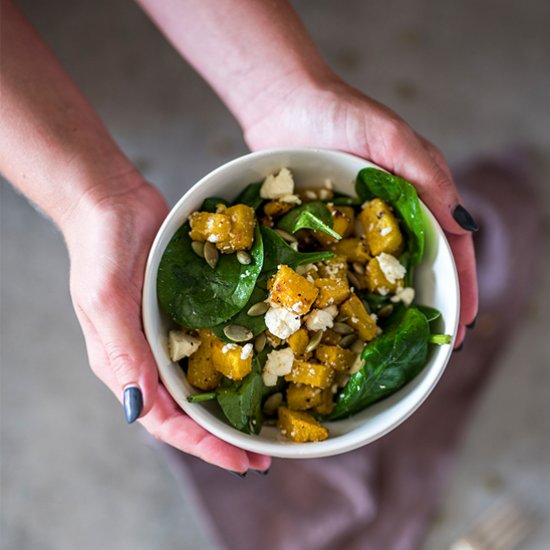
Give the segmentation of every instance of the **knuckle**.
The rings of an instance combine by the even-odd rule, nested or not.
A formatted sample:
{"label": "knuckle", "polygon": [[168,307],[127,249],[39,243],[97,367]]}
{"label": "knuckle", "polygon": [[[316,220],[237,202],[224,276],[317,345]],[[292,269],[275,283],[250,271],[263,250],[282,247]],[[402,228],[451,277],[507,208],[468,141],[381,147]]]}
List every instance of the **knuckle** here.
{"label": "knuckle", "polygon": [[104,346],[107,357],[108,358],[110,367],[117,379],[123,381],[128,379],[134,372],[135,360],[128,350],[116,343],[106,343]]}

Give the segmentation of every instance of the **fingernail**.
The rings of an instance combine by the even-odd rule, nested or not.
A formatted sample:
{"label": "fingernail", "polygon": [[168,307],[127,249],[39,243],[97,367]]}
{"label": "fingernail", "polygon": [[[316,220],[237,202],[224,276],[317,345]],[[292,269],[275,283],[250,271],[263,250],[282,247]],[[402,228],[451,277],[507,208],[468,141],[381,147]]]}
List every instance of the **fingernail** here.
{"label": "fingernail", "polygon": [[466,325],[466,328],[471,329],[475,328],[476,323],[477,319],[477,315],[472,322],[470,324]]}
{"label": "fingernail", "polygon": [[472,232],[476,232],[480,229],[471,214],[461,205],[457,205],[452,212],[452,214],[457,223],[464,229]]}
{"label": "fingernail", "polygon": [[246,477],[247,473],[248,472],[240,473],[235,471],[227,470],[228,472],[229,473],[237,477],[241,478],[241,479]]}
{"label": "fingernail", "polygon": [[124,389],[123,402],[125,418],[128,424],[133,423],[141,414],[143,406],[143,400],[141,390],[136,386],[131,386]]}
{"label": "fingernail", "polygon": [[267,476],[269,474],[270,470],[271,469],[268,469],[264,471],[258,470],[252,470],[257,474],[263,476]]}
{"label": "fingernail", "polygon": [[458,347],[454,349],[454,352],[458,352],[462,351],[462,350],[464,346],[464,342],[462,342]]}

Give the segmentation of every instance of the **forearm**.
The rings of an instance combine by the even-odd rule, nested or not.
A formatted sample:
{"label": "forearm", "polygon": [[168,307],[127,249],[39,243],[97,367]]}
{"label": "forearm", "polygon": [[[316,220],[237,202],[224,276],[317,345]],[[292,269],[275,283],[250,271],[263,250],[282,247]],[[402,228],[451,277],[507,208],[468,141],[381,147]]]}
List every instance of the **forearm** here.
{"label": "forearm", "polygon": [[281,102],[298,87],[317,84],[335,77],[321,57],[298,17],[285,0],[162,0],[138,0],[177,50],[182,54],[209,83],[237,118],[243,128],[249,126],[273,106]]}
{"label": "forearm", "polygon": [[98,202],[114,193],[119,193],[136,184],[136,177],[131,164],[118,148],[93,110],[54,56],[28,22],[11,1],[3,1],[0,40],[1,64],[0,95],[0,172],[15,186],[61,227],[76,205],[85,202]]}

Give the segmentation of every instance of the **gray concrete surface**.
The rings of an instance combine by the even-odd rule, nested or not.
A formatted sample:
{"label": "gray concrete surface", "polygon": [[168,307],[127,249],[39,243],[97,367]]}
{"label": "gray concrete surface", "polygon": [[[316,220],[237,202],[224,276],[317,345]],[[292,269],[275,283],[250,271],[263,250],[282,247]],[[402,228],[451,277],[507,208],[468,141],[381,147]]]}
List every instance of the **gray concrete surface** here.
{"label": "gray concrete surface", "polygon": [[[184,485],[176,483],[156,453],[146,445],[139,426],[126,426],[118,403],[88,370],[84,346],[68,295],[68,261],[61,236],[3,181],[1,189],[1,522],[1,549],[62,550],[102,548],[127,550],[213,548],[206,523]],[[537,181],[544,203],[546,240],[550,231],[550,102],[549,39],[550,3],[542,1],[437,2],[433,0],[372,2],[300,1],[294,2],[318,44],[336,70],[355,85],[398,111],[419,131],[434,140],[454,164],[483,151],[493,151],[513,143],[529,144],[539,153],[540,167]],[[91,100],[122,147],[152,181],[156,182],[172,204],[190,184],[216,166],[246,151],[238,126],[204,82],[181,60],[132,2],[24,1],[20,3]],[[550,326],[550,262],[546,252],[532,310],[474,416],[438,518],[429,535],[425,550],[441,550],[498,496],[516,494],[548,521],[521,546],[528,550],[547,549],[550,539],[550,454],[548,430],[550,383],[548,330]]]}

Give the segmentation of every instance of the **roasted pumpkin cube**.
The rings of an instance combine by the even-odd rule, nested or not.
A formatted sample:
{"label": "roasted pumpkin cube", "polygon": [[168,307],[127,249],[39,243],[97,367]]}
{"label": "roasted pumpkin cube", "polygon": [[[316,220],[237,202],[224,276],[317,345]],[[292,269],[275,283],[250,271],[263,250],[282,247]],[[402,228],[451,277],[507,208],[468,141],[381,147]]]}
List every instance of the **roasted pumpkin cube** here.
{"label": "roasted pumpkin cube", "polygon": [[227,343],[216,337],[212,341],[212,359],[214,368],[225,376],[233,380],[241,380],[251,372],[252,368],[252,344],[246,344],[242,346],[232,343]]}
{"label": "roasted pumpkin cube", "polygon": [[293,352],[295,356],[303,356],[309,343],[309,337],[307,329],[301,327],[299,330],[288,337],[288,343]]}
{"label": "roasted pumpkin cube", "polygon": [[286,394],[288,407],[294,410],[306,410],[318,406],[321,402],[321,395],[322,389],[303,384],[296,384],[292,383],[288,386]]}
{"label": "roasted pumpkin cube", "polygon": [[317,263],[318,273],[321,278],[329,278],[335,280],[340,280],[347,281],[347,261],[345,256],[341,255],[336,255],[328,260]]}
{"label": "roasted pumpkin cube", "polygon": [[320,403],[315,407],[315,413],[322,415],[328,415],[333,412],[334,404],[334,400],[333,402],[334,394],[331,387],[322,390],[320,395],[321,399]]}
{"label": "roasted pumpkin cube", "polygon": [[269,301],[300,315],[307,313],[316,299],[319,292],[315,285],[286,265],[281,265],[276,273],[270,280],[268,284],[270,292]]}
{"label": "roasted pumpkin cube", "polygon": [[349,350],[340,347],[336,345],[330,345],[320,344],[315,351],[315,357],[320,362],[338,371],[348,372],[355,360],[355,354]]}
{"label": "roasted pumpkin cube", "polygon": [[212,343],[215,336],[211,331],[202,329],[198,332],[201,343],[198,349],[190,356],[188,361],[187,378],[190,384],[202,390],[212,390],[216,388],[220,382],[221,376],[220,372],[215,368],[212,359]]}
{"label": "roasted pumpkin cube", "polygon": [[390,292],[395,293],[398,287],[402,287],[404,278],[397,279],[393,282],[389,281],[383,271],[377,258],[373,258],[367,265],[365,276],[366,286],[369,292],[374,293],[376,292],[382,295],[386,295]]}
{"label": "roasted pumpkin cube", "polygon": [[296,442],[310,442],[321,441],[327,438],[329,434],[328,429],[320,424],[314,417],[307,413],[300,411],[293,411],[286,407],[279,407],[278,412],[278,427],[282,435]]}
{"label": "roasted pumpkin cube", "polygon": [[225,253],[230,253],[242,250],[247,250],[251,248],[254,240],[255,214],[254,210],[250,207],[243,204],[238,204],[228,208],[223,212],[231,219],[231,229],[228,241],[220,243],[219,250]]}
{"label": "roasted pumpkin cube", "polygon": [[314,281],[314,285],[319,289],[319,294],[315,302],[315,307],[322,309],[331,305],[338,305],[347,299],[350,293],[349,284],[344,280],[325,278],[319,278]]}
{"label": "roasted pumpkin cube", "polygon": [[364,239],[356,237],[352,237],[343,239],[331,245],[331,249],[338,255],[344,256],[348,262],[358,262],[364,265],[371,257],[367,243]]}
{"label": "roasted pumpkin cube", "polygon": [[293,203],[280,201],[281,200],[271,200],[264,205],[264,214],[270,218],[276,218],[281,216],[285,214],[297,205]]}
{"label": "roasted pumpkin cube", "polygon": [[367,244],[372,255],[375,256],[383,252],[390,254],[399,254],[403,251],[404,242],[398,221],[389,205],[379,198],[375,198],[365,204],[361,212],[360,217],[362,223],[365,229],[365,236]]}
{"label": "roasted pumpkin cube", "polygon": [[217,248],[220,243],[228,243],[232,227],[231,217],[223,213],[193,212],[189,217],[189,221],[191,229],[188,236],[193,240],[202,242],[207,241],[214,243]]}
{"label": "roasted pumpkin cube", "polygon": [[370,341],[376,337],[378,328],[375,321],[367,311],[363,303],[356,294],[352,294],[350,298],[341,305],[340,313],[348,317],[347,323],[358,332],[359,338],[363,341]]}
{"label": "roasted pumpkin cube", "polygon": [[[340,207],[328,206],[333,220],[333,225],[332,229],[342,237],[348,234],[352,230],[353,216],[351,219],[348,214],[342,209],[346,207]],[[337,242],[339,240],[321,231],[313,231],[313,235],[317,241],[327,248],[332,244]],[[353,213],[353,209],[349,210]]]}
{"label": "roasted pumpkin cube", "polygon": [[335,375],[334,370],[326,365],[316,363],[312,363],[297,359],[295,359],[291,372],[285,376],[285,381],[305,384],[320,388],[325,388],[331,385]]}

